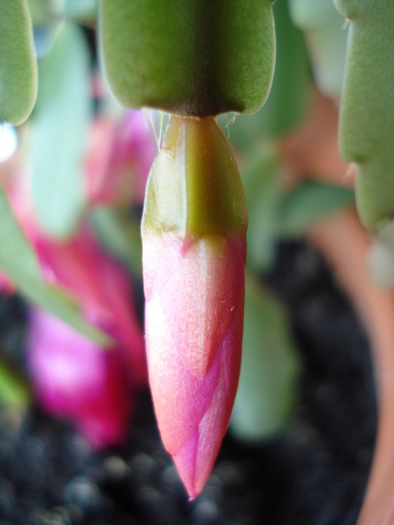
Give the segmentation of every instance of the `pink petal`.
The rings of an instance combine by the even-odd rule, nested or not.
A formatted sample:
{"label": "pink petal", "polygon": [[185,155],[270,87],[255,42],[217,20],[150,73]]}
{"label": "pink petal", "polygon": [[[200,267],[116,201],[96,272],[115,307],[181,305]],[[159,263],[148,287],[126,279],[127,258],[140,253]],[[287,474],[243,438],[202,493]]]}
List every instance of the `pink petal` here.
{"label": "pink petal", "polygon": [[28,342],[28,363],[35,392],[39,401],[46,410],[54,415],[65,417],[75,424],[93,446],[98,448],[122,442],[124,439],[130,414],[131,399],[123,366],[117,348],[105,351],[58,319],[45,311],[34,310],[31,314]]}
{"label": "pink petal", "polygon": [[[165,243],[165,235],[152,235],[145,239],[144,254],[144,272],[157,270],[149,286],[149,299],[146,303],[146,331],[149,377],[157,420],[164,445],[173,456],[176,465],[191,498],[201,491],[212,468],[228,425],[237,387],[240,369],[243,325],[245,241],[230,240],[218,235],[207,236],[182,249],[183,243],[170,235]],[[202,359],[206,370],[203,376],[199,363],[193,360]],[[167,278],[163,268],[168,269]],[[211,352],[208,357],[203,352]]]}
{"label": "pink petal", "polygon": [[144,243],[144,276],[145,294],[148,302],[157,292],[160,296],[162,305],[173,341],[190,371],[198,378],[203,378],[211,365],[220,342],[231,324],[235,307],[241,291],[244,261],[239,255],[238,246],[219,235],[209,235],[198,241],[178,239],[170,235],[151,235]]}
{"label": "pink petal", "polygon": [[65,287],[79,299],[85,313],[89,320],[103,328],[120,343],[129,369],[130,376],[136,385],[145,385],[147,380],[146,362],[143,335],[136,316],[135,308],[131,299],[132,293],[131,281],[125,270],[102,250],[92,233],[87,227],[83,227],[75,239],[60,242],[37,233],[34,240],[44,272],[49,281],[60,284]]}
{"label": "pink petal", "polygon": [[198,379],[188,369],[174,345],[158,296],[146,304],[146,332],[149,378],[156,414],[161,435],[164,445],[171,455],[177,453],[194,432],[197,426],[210,403],[218,381],[220,370],[220,357],[218,355],[204,379]]}
{"label": "pink petal", "polygon": [[226,393],[224,385],[223,377],[221,376],[210,405],[203,417],[198,427],[192,436],[179,453],[173,456],[174,462],[191,500],[202,491],[212,469],[221,445],[224,434],[223,427],[227,428],[228,423],[225,418],[225,411],[222,406],[226,406]]}
{"label": "pink petal", "polygon": [[173,458],[179,473],[191,499],[201,492],[207,480],[212,469],[228,426],[237,388],[241,361],[243,318],[243,298],[238,305],[233,324],[222,343],[219,353],[221,357],[221,371],[218,383],[210,405],[205,413],[193,435],[180,451]]}
{"label": "pink petal", "polygon": [[190,248],[193,244],[194,240],[183,241],[177,236],[170,233],[160,234],[156,234],[152,233],[144,243],[143,248],[143,264],[144,292],[146,301],[150,300],[155,292],[156,293],[169,277]]}
{"label": "pink petal", "polygon": [[171,335],[175,345],[192,374],[199,378],[203,378],[207,373],[211,365],[221,341],[228,330],[233,318],[235,307],[238,301],[242,280],[238,277],[243,275],[243,269],[234,255],[231,246],[224,236],[216,235],[209,235],[195,242],[163,285],[158,291]]}
{"label": "pink petal", "polygon": [[143,203],[146,184],[150,168],[157,152],[157,146],[152,132],[148,126],[144,111],[140,111],[128,111],[119,123],[107,118],[96,119],[93,127],[91,141],[91,150],[86,161],[87,183],[87,191],[91,205],[102,205],[113,206]]}

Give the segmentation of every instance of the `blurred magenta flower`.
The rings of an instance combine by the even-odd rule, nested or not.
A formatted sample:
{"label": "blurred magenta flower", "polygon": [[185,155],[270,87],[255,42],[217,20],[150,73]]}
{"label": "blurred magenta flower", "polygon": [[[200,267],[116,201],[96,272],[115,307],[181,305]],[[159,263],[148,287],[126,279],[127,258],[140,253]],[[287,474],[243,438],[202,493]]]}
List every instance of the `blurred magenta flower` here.
{"label": "blurred magenta flower", "polygon": [[114,206],[136,204],[142,204],[144,199],[146,183],[151,166],[157,152],[157,145],[152,131],[148,125],[144,110],[138,111],[127,111],[119,123],[108,117],[101,117],[94,121],[91,140],[91,149],[86,161],[87,183],[88,198],[90,205],[101,205]]}
{"label": "blurred magenta flower", "polygon": [[[63,286],[75,298],[87,319],[104,330],[112,337],[114,347],[107,352],[48,313],[33,311],[29,344],[29,361],[32,373],[33,386],[43,407],[56,415],[61,415],[71,420],[94,446],[101,447],[121,442],[125,438],[126,427],[129,420],[132,390],[147,384],[147,373],[143,334],[138,322],[132,297],[133,293],[130,276],[123,267],[102,249],[92,230],[84,222],[73,239],[63,240],[51,238],[42,232],[37,222],[31,200],[30,183],[30,173],[23,162],[18,162],[6,176],[4,185],[14,211],[25,233],[36,249],[44,278],[51,284]],[[0,273],[0,290],[14,291],[14,287],[7,277]]]}
{"label": "blurred magenta flower", "polygon": [[130,416],[132,396],[128,386],[123,361],[116,347],[108,350],[101,349],[94,343],[51,314],[43,310],[35,309],[30,311],[30,322],[27,345],[28,349],[28,365],[35,393],[41,405],[51,414],[66,418],[72,422],[95,449],[122,443],[125,437]]}
{"label": "blurred magenta flower", "polygon": [[186,119],[171,117],[164,144],[152,168],[148,183],[142,229],[144,286],[146,302],[146,332],[149,378],[159,428],[164,445],[172,456],[190,497],[194,498],[203,488],[212,468],[228,425],[236,392],[240,369],[244,308],[247,213],[242,185],[236,165],[226,140],[213,119]]}
{"label": "blurred magenta flower", "polygon": [[32,239],[37,250],[45,279],[49,282],[62,285],[66,288],[78,299],[87,318],[93,323],[105,330],[116,341],[129,372],[129,378],[134,386],[143,386],[147,384],[147,375],[144,340],[142,330],[138,322],[134,305],[132,299],[132,282],[126,270],[106,253],[100,246],[93,233],[87,225],[83,225],[76,237],[69,240],[56,240],[45,236],[41,233],[36,233]]}
{"label": "blurred magenta flower", "polygon": [[[21,158],[10,167],[9,173],[0,172],[0,179],[3,183],[13,209],[24,231],[36,249],[45,279],[52,284],[58,284],[70,291],[81,305],[82,309],[88,320],[99,326],[115,339],[124,357],[124,361],[129,370],[130,381],[136,386],[145,386],[147,382],[147,373],[143,334],[138,322],[132,296],[132,283],[129,275],[123,267],[102,249],[93,232],[86,223],[82,223],[76,235],[68,240],[55,239],[46,235],[41,231],[32,206],[30,182],[31,174]],[[8,278],[0,274],[0,287],[10,292],[15,291],[15,287]]]}

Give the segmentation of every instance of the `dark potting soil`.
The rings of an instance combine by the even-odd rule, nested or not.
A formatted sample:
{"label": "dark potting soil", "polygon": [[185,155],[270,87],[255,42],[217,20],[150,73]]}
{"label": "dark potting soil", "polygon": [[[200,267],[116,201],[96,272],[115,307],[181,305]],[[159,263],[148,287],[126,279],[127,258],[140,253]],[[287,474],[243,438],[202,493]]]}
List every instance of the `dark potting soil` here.
{"label": "dark potting soil", "polygon": [[[246,446],[226,436],[214,469],[202,494],[190,504],[169,456],[163,450],[157,430],[149,394],[141,394],[138,399],[126,447],[93,454],[87,444],[65,423],[48,417],[35,407],[20,420],[10,411],[0,411],[0,525],[175,525],[180,524],[233,525],[350,525],[356,522],[369,472],[376,429],[376,400],[368,342],[353,311],[337,287],[317,252],[305,243],[280,244],[278,262],[265,281],[288,305],[304,367],[300,383],[300,400],[288,429],[278,436],[258,445]],[[0,340],[12,357],[23,360],[23,337],[25,322],[25,310],[21,300],[0,298]]]}

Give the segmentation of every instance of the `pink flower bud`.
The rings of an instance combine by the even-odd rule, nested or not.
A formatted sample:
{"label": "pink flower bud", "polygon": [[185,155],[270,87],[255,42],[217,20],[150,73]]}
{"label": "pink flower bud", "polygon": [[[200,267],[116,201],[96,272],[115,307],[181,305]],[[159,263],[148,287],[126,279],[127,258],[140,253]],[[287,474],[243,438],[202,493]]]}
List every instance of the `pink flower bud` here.
{"label": "pink flower bud", "polygon": [[226,140],[213,119],[191,119],[171,118],[164,145],[153,166],[148,183],[142,230],[144,285],[146,301],[146,336],[149,376],[157,420],[164,445],[173,458],[190,497],[194,498],[203,488],[212,468],[228,425],[237,388],[240,368],[243,324],[247,213],[244,193],[236,165]]}
{"label": "pink flower bud", "polygon": [[145,111],[128,111],[119,124],[108,118],[97,119],[94,124],[91,141],[92,146],[86,162],[88,199],[91,205],[106,205],[110,206],[138,204],[143,202],[148,174],[157,151],[157,146],[152,132],[147,123],[144,112]]}
{"label": "pink flower bud", "polygon": [[127,384],[125,371],[117,347],[105,351],[54,316],[42,310],[31,310],[29,332],[27,345],[28,349],[28,364],[34,389],[41,405],[51,414],[63,417],[73,422],[81,433],[96,449],[122,443],[125,437],[131,409],[131,397]]}

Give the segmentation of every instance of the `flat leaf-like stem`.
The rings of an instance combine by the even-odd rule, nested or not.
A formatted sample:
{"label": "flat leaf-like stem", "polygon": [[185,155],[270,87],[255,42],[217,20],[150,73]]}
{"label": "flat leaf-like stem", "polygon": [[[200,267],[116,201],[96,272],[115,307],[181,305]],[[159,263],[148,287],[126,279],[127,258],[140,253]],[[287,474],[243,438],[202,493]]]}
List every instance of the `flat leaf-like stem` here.
{"label": "flat leaf-like stem", "polygon": [[34,106],[37,95],[38,82],[37,65],[33,38],[32,25],[28,8],[25,0],[0,0],[0,122],[7,121],[15,125],[23,123],[29,116]]}
{"label": "flat leaf-like stem", "polygon": [[346,161],[356,163],[356,198],[358,211],[362,221],[367,228],[375,230],[394,217],[394,98],[393,94],[394,78],[394,3],[390,0],[337,0],[336,5],[342,15],[350,20],[350,28],[347,53],[347,62],[340,110],[339,143],[341,154]]}
{"label": "flat leaf-like stem", "polygon": [[289,422],[290,416],[298,395],[298,377],[301,369],[300,361],[291,332],[290,323],[285,306],[248,273],[246,277],[243,347],[241,373],[231,421],[230,428],[236,437],[245,441],[253,441],[265,439],[282,430]]}
{"label": "flat leaf-like stem", "polygon": [[289,0],[290,10],[294,23],[304,32],[313,67],[314,79],[320,91],[327,96],[339,99],[342,88],[345,64],[348,29],[342,18],[336,11],[332,0]]}
{"label": "flat leaf-like stem", "polygon": [[237,115],[233,122],[229,125],[225,115],[219,117],[219,122],[222,127],[228,128],[231,142],[234,147],[245,149],[252,147],[263,137],[275,137],[289,133],[300,125],[307,115],[311,99],[311,84],[309,59],[302,32],[292,23],[286,1],[277,1],[274,5],[273,9],[275,24],[276,46],[276,54],[275,71],[272,86],[267,100],[261,109],[253,115]]}
{"label": "flat leaf-like stem", "polygon": [[43,230],[57,237],[66,237],[74,233],[85,205],[83,177],[83,159],[86,152],[88,131],[91,120],[91,102],[88,89],[89,75],[89,54],[83,34],[77,26],[66,22],[59,31],[50,55],[43,66],[33,138],[32,179],[32,195],[39,222]]}
{"label": "flat leaf-like stem", "polygon": [[36,304],[52,312],[74,328],[101,345],[109,346],[112,340],[103,332],[85,321],[76,300],[64,289],[47,285],[43,279],[39,263],[35,251],[22,231],[11,209],[7,199],[1,187],[0,188],[0,266],[4,271],[15,283],[20,291],[30,300]]}
{"label": "flat leaf-like stem", "polygon": [[100,33],[103,62],[108,82],[114,94],[123,105],[134,108],[151,107],[182,115],[207,116],[231,111],[238,112],[253,112],[260,108],[267,96],[272,81],[275,51],[275,41],[272,11],[273,0],[144,0],[100,0]]}

